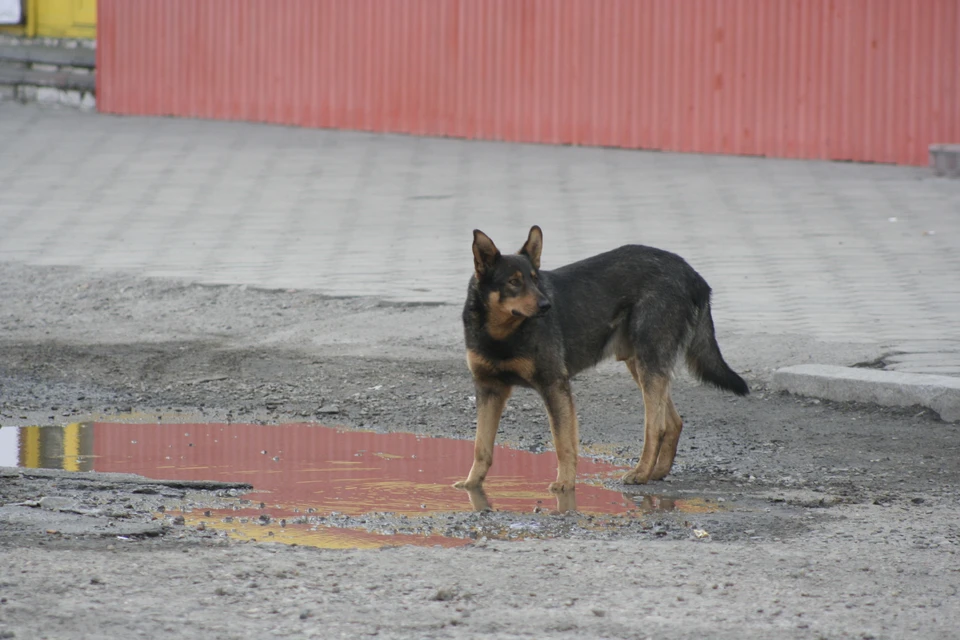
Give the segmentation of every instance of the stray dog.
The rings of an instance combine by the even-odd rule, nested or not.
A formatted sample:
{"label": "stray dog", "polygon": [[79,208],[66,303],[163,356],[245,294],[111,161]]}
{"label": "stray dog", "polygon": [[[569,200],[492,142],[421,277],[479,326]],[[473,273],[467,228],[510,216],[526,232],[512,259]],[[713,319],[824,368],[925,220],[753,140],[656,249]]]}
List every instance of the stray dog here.
{"label": "stray dog", "polygon": [[632,244],[550,271],[541,271],[542,230],[534,225],[517,255],[502,255],[487,234],[475,229],[473,247],[475,273],[471,279],[463,312],[467,362],[475,383],[478,416],[474,458],[468,477],[453,486],[470,490],[480,488],[491,465],[495,439],[502,413],[514,385],[536,389],[545,403],[558,460],[557,480],[548,486],[554,493],[574,490],[579,444],[578,425],[570,384],[571,377],[610,356],[624,362],[643,393],[645,416],[643,451],[636,467],[622,477],[625,484],[642,484],[665,477],[671,471],[683,422],[670,397],[671,372],[681,353],[692,373],[701,380],[741,396],[750,393],[746,382],[726,364],[717,345],[710,307],[711,287],[683,258],[664,250]]}

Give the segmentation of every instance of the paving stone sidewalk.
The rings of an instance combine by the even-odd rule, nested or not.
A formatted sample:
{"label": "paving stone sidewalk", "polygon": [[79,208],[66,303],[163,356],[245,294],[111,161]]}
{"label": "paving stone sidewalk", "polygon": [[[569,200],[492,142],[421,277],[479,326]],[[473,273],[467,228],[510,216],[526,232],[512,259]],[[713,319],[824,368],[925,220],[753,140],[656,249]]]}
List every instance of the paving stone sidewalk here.
{"label": "paving stone sidewalk", "polygon": [[960,376],[960,181],[934,177],[922,168],[475,142],[193,120],[118,117],[31,105],[0,102],[0,260],[37,265],[68,265],[275,288],[310,288],[334,295],[370,295],[405,301],[461,302],[471,267],[471,230],[479,226],[505,250],[517,250],[534,222],[545,229],[545,269],[629,242],[649,244],[682,254],[714,287],[717,325],[745,334],[802,335],[825,341],[874,342],[897,354],[886,360],[892,369]]}

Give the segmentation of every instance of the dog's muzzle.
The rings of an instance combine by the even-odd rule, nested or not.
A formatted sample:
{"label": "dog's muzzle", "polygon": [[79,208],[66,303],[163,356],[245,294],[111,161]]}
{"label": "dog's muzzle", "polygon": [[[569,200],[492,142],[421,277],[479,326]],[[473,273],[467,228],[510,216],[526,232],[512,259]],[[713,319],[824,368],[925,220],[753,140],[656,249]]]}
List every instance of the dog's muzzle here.
{"label": "dog's muzzle", "polygon": [[552,304],[548,299],[544,298],[538,301],[538,308],[537,317],[540,317],[544,315],[549,311],[552,306]]}

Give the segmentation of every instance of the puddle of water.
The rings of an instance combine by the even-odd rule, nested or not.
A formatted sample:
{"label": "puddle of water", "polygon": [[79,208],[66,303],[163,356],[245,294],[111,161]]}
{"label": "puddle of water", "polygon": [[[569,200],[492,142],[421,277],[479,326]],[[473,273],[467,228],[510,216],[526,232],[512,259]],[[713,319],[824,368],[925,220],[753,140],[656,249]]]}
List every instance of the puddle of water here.
{"label": "puddle of water", "polygon": [[575,496],[550,494],[545,488],[556,476],[556,458],[552,452],[532,453],[498,446],[483,494],[454,489],[451,485],[469,470],[473,453],[473,441],[342,430],[311,424],[258,425],[246,424],[133,424],[98,422],[72,424],[65,427],[0,428],[0,457],[12,458],[8,445],[11,430],[17,432],[15,461],[18,466],[133,473],[156,479],[247,482],[256,487],[234,508],[210,510],[210,515],[185,514],[186,523],[225,530],[233,537],[339,548],[376,547],[388,544],[454,545],[470,543],[425,530],[422,535],[384,535],[355,528],[340,528],[309,523],[318,516],[351,518],[387,512],[410,518],[438,513],[490,509],[523,513],[578,510],[582,513],[619,515],[676,510],[694,513],[716,510],[715,503],[648,496],[628,496],[600,485],[602,479],[621,476],[625,469],[591,458],[581,458]]}

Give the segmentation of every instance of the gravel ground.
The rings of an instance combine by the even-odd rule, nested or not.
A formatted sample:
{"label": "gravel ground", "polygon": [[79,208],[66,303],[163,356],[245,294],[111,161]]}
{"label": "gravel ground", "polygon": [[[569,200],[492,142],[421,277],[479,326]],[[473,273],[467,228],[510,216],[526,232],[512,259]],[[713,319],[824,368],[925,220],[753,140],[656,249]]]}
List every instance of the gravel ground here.
{"label": "gravel ground", "polygon": [[[674,397],[686,424],[675,469],[668,482],[632,489],[607,485],[630,494],[695,495],[726,502],[727,508],[707,514],[659,513],[640,518],[586,519],[577,514],[458,513],[442,516],[450,532],[470,542],[457,548],[399,546],[375,550],[331,550],[229,540],[219,531],[184,524],[176,515],[242,500],[243,487],[150,482],[130,476],[1,470],[0,489],[0,638],[124,638],[174,633],[185,638],[308,637],[489,637],[849,638],[950,638],[960,626],[960,509],[959,429],[923,411],[821,402],[771,393],[765,387],[773,367],[830,357],[829,361],[866,362],[878,356],[873,345],[819,343],[800,336],[740,336],[719,330],[723,352],[755,390],[742,400],[679,379]],[[472,385],[463,360],[457,307],[442,305],[395,305],[369,299],[331,299],[307,292],[204,286],[83,271],[0,264],[0,425],[61,424],[134,411],[203,421],[280,422],[311,420],[377,430],[471,439],[473,427]],[[610,362],[575,380],[583,443],[617,463],[632,464],[640,450],[642,401],[624,368]],[[500,439],[532,451],[550,446],[546,420],[535,395],[518,391],[504,419]],[[512,524],[535,521],[541,534],[521,541],[497,539]],[[434,526],[430,519],[411,523],[383,514],[371,526],[403,530]],[[317,515],[318,524],[354,527],[358,522]]]}

